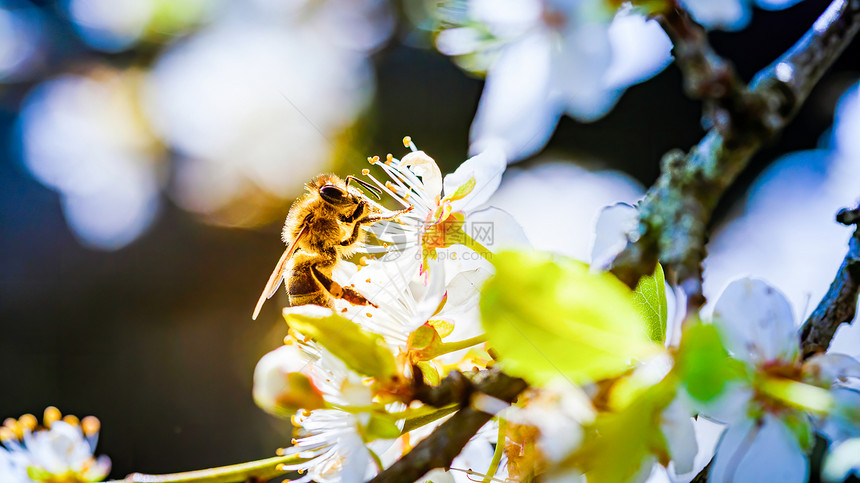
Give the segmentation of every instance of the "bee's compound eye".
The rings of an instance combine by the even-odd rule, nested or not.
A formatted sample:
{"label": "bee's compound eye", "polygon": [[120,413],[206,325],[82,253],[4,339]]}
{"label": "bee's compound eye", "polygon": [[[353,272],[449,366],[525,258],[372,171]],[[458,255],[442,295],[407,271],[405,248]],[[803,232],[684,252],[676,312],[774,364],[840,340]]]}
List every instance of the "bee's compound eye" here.
{"label": "bee's compound eye", "polygon": [[345,201],[345,197],[346,193],[340,188],[336,186],[332,185],[326,185],[319,189],[319,192],[322,198],[326,201],[332,204],[343,204]]}

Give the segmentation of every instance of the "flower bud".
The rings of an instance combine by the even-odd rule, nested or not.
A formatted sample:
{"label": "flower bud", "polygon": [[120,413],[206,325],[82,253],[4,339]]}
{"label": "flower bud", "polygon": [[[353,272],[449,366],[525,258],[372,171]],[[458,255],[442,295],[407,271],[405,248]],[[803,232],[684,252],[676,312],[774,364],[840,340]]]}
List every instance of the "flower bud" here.
{"label": "flower bud", "polygon": [[254,373],[253,396],[258,406],[270,413],[279,416],[288,417],[300,409],[312,410],[322,408],[326,406],[322,393],[316,386],[310,377],[314,359],[294,344],[289,344],[281,347],[263,356],[257,365]]}

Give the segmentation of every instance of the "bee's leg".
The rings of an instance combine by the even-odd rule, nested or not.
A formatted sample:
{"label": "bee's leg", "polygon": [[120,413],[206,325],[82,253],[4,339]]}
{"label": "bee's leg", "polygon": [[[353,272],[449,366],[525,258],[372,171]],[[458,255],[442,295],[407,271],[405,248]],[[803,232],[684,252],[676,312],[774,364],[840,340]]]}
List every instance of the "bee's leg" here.
{"label": "bee's leg", "polygon": [[374,223],[380,221],[392,219],[409,212],[414,208],[414,206],[410,206],[402,210],[398,211],[391,215],[369,215],[365,217],[358,220],[356,225]]}
{"label": "bee's leg", "polygon": [[363,306],[370,305],[378,308],[378,306],[369,301],[356,291],[349,287],[343,287],[328,276],[320,271],[316,265],[312,265],[311,270],[317,282],[330,293],[333,297],[345,300],[354,305],[361,305]]}
{"label": "bee's leg", "polygon": [[347,216],[339,216],[339,221],[346,223],[351,223],[358,219],[363,215],[365,211],[366,203],[362,201],[362,202],[358,203],[356,209],[351,215]]}
{"label": "bee's leg", "polygon": [[346,239],[339,243],[342,246],[349,246],[355,243],[358,239],[360,235],[361,224],[357,222],[354,226],[352,234]]}

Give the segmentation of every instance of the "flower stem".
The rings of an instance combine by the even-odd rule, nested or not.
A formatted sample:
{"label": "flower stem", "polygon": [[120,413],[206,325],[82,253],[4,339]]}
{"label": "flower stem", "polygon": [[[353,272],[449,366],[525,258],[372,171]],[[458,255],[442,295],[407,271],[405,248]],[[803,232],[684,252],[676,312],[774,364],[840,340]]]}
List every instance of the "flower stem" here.
{"label": "flower stem", "polygon": [[489,468],[485,477],[481,483],[490,483],[498,470],[504,450],[505,442],[507,421],[504,418],[498,417],[499,431],[496,446]]}
{"label": "flower stem", "polygon": [[483,343],[487,341],[487,337],[484,333],[480,335],[460,341],[441,344],[434,353],[433,357],[435,357],[471,347]]}
{"label": "flower stem", "polygon": [[287,472],[280,468],[285,464],[294,462],[300,459],[295,455],[274,457],[240,464],[214,468],[178,473],[159,475],[152,475],[135,473],[122,480],[115,480],[115,483],[226,483],[241,482],[251,479],[268,480]]}

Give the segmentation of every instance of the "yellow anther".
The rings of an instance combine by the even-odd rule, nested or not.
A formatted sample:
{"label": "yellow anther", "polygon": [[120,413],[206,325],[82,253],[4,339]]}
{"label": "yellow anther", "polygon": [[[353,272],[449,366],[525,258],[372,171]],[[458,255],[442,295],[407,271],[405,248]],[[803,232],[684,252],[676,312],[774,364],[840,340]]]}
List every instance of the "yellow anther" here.
{"label": "yellow anther", "polygon": [[87,416],[81,421],[81,425],[84,435],[88,437],[98,434],[100,427],[100,422],[97,417],[91,416]]}
{"label": "yellow anther", "polygon": [[379,156],[373,156],[373,163],[378,163],[380,159]]}
{"label": "yellow anther", "polygon": [[76,416],[69,414],[70,415],[65,415],[62,419],[64,422],[70,425],[75,426],[79,426],[80,424],[80,420]]}
{"label": "yellow anther", "polygon": [[298,475],[299,473],[300,475],[305,473],[305,469],[303,468],[299,468],[297,471]]}
{"label": "yellow anther", "polygon": [[3,426],[10,427],[10,428],[14,427],[17,423],[17,422],[18,421],[13,418],[6,418],[3,422]]}
{"label": "yellow anther", "polygon": [[287,335],[285,338],[284,336],[284,344],[289,346],[294,344],[294,339],[288,336]]}
{"label": "yellow anther", "polygon": [[9,443],[18,440],[16,433],[11,429],[7,426],[2,426],[4,427],[0,427],[0,442],[5,443]]}
{"label": "yellow anther", "polygon": [[[286,471],[286,465],[282,464],[278,464],[276,467],[276,470],[279,471]],[[281,455],[279,456],[284,456],[282,455]]]}
{"label": "yellow anther", "polygon": [[53,406],[49,406],[44,410],[43,417],[43,423],[46,428],[50,428],[53,423],[62,419],[62,415],[58,408]]}
{"label": "yellow anther", "polygon": [[412,142],[411,136],[404,136],[402,141],[404,146],[405,147],[409,147]]}
{"label": "yellow anther", "polygon": [[374,163],[374,157],[367,157],[367,161],[372,164]]}
{"label": "yellow anther", "polygon": [[292,440],[291,438],[291,444],[293,445],[297,444],[297,439],[293,438]]}
{"label": "yellow anther", "polygon": [[388,153],[386,157],[386,163],[389,164],[393,161],[394,158],[392,154],[390,153]]}
{"label": "yellow anther", "polygon": [[275,453],[276,453],[277,456],[284,456],[286,452],[286,449],[284,448],[277,448]]}
{"label": "yellow anther", "polygon": [[38,422],[37,418],[33,415],[28,413],[23,415],[19,418],[18,422],[22,428],[27,430],[32,431],[38,426]]}
{"label": "yellow anther", "polygon": [[369,169],[365,168],[363,170],[362,168],[361,174],[365,176],[369,175],[370,171]]}

